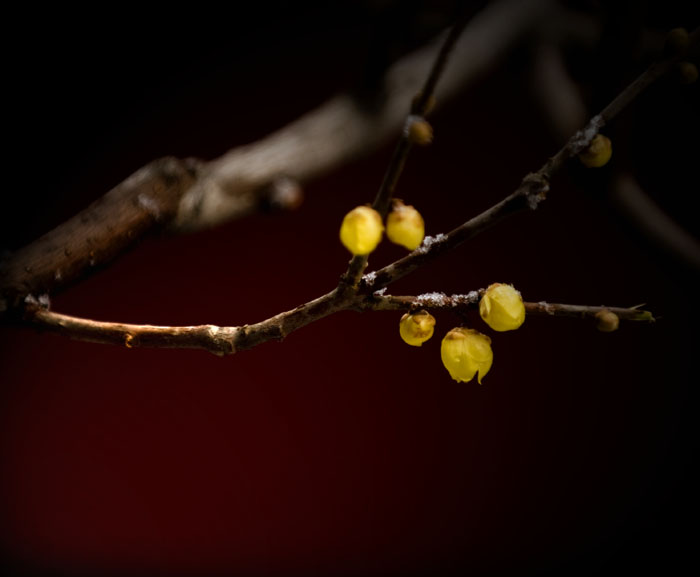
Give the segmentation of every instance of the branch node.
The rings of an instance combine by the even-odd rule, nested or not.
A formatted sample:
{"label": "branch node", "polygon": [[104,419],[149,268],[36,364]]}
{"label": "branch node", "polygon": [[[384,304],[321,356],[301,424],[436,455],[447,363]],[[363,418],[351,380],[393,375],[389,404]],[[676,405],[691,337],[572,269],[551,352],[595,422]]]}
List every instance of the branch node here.
{"label": "branch node", "polygon": [[27,294],[23,302],[27,305],[26,309],[41,310],[50,310],[50,299],[48,294],[42,294],[37,297],[31,294]]}
{"label": "branch node", "polygon": [[410,114],[406,119],[403,130],[403,137],[413,143],[421,146],[425,146],[431,143],[433,139],[433,130],[430,124],[421,115]]}
{"label": "branch node", "polygon": [[523,194],[526,196],[529,208],[533,210],[537,209],[539,203],[545,200],[550,187],[548,179],[542,173],[530,173],[523,178],[520,188]]}

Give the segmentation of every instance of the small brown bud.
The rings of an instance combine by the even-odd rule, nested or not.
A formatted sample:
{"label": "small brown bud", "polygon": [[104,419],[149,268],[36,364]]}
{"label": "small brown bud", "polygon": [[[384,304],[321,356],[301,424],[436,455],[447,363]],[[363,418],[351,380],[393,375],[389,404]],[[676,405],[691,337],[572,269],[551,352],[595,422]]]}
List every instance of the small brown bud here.
{"label": "small brown bud", "polygon": [[433,139],[433,130],[430,124],[425,119],[418,117],[413,117],[409,122],[407,128],[407,135],[410,142],[422,146],[429,145]]}
{"label": "small brown bud", "polygon": [[610,310],[604,309],[596,313],[595,316],[597,329],[602,332],[612,332],[618,329],[619,325],[619,317]]}
{"label": "small brown bud", "polygon": [[666,37],[664,49],[664,53],[669,56],[682,54],[686,51],[689,45],[689,36],[688,32],[685,28],[679,27],[670,30]]}
{"label": "small brown bud", "polygon": [[675,68],[677,76],[682,84],[691,84],[697,81],[698,77],[698,70],[695,64],[691,62],[687,61],[683,61],[676,64]]}

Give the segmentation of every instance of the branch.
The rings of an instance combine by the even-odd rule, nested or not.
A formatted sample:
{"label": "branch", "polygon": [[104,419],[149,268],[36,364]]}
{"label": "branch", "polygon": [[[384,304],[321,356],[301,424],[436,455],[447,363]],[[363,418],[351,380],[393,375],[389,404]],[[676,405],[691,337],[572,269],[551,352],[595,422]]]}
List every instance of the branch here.
{"label": "branch", "polygon": [[[209,228],[251,213],[275,193],[275,184],[282,179],[302,185],[376,149],[399,130],[409,103],[427,76],[440,44],[436,42],[399,60],[387,70],[383,82],[384,99],[378,109],[369,110],[348,95],[339,95],[280,130],[254,143],[235,148],[217,159],[207,162],[169,158],[158,160],[144,167],[73,218],[12,255],[0,264],[0,317],[10,309],[22,307],[26,295],[53,293],[102,266],[133,246],[138,239],[155,230],[165,229],[177,233]],[[444,103],[491,67],[535,25],[548,20],[547,15],[559,13],[553,0],[535,0],[525,3],[514,0],[501,0],[490,4],[470,20],[453,51],[453,57],[462,64],[445,72],[436,96],[439,103]]]}
{"label": "branch", "polygon": [[203,349],[220,356],[232,354],[271,340],[281,340],[291,332],[335,312],[348,308],[348,301],[339,301],[334,291],[287,312],[279,314],[259,323],[234,327],[220,327],[215,325],[181,326],[161,326],[130,324],[98,321],[57,313],[49,310],[34,299],[30,299],[24,312],[22,323],[77,340],[106,344],[124,345],[128,348],[144,347],[165,348]]}
{"label": "branch", "polygon": [[[424,84],[422,90],[413,95],[413,105],[410,113],[406,118],[403,131],[396,146],[372,206],[382,217],[386,216],[396,187],[412,147],[412,142],[410,136],[411,124],[426,115],[434,98],[434,93],[438,82],[445,69],[448,58],[466,24],[466,18],[463,17],[451,28],[436,57]],[[341,290],[357,290],[361,276],[368,263],[368,255],[355,255],[351,260],[339,286]]]}
{"label": "branch", "polygon": [[[145,347],[160,348],[203,349],[219,356],[229,355],[258,345],[271,340],[282,340],[292,332],[324,317],[342,310],[369,311],[398,311],[418,308],[435,311],[448,310],[459,313],[477,307],[481,291],[473,291],[465,295],[446,295],[442,293],[431,293],[415,296],[356,295],[344,300],[339,299],[336,290],[313,301],[255,324],[232,327],[220,327],[215,325],[183,326],[159,326],[103,322],[57,313],[43,308],[34,304],[26,310],[24,322],[40,330],[51,332],[76,340],[124,346],[128,348]],[[651,322],[655,320],[650,312],[634,307],[630,308],[526,302],[526,314],[534,316],[565,316],[583,318],[594,318],[600,311],[611,311],[621,320]]]}
{"label": "branch", "polygon": [[[601,128],[610,122],[637,98],[644,90],[673,69],[674,65],[682,59],[682,54],[659,59],[630,84],[597,115],[591,118],[584,128],[575,133],[554,156],[553,156],[536,172],[526,175],[517,189],[498,203],[448,233],[426,238],[423,245],[405,257],[363,277],[364,286],[376,290],[383,288],[458,246],[469,239],[511,215],[528,209],[533,210],[545,199],[550,187],[550,180],[565,164],[569,159],[574,157],[589,145],[591,141]],[[691,47],[700,41],[700,27],[690,35]]]}
{"label": "branch", "polygon": [[[459,313],[478,307],[479,299],[485,290],[481,289],[465,294],[447,295],[443,293],[428,293],[416,296],[408,296],[376,295],[360,304],[359,310],[392,311],[423,309],[433,311],[453,311]],[[630,321],[652,322],[656,320],[650,311],[643,310],[638,307],[619,307],[564,304],[541,302],[524,302],[526,314],[532,316],[546,316],[588,318],[594,318],[602,311],[608,311],[614,313],[621,320]]]}
{"label": "branch", "polygon": [[[631,173],[617,171],[612,179],[609,196],[618,209],[648,238],[672,256],[692,270],[700,271],[700,243],[688,232],[655,203]],[[549,44],[538,47],[533,67],[533,80],[531,84],[536,93],[553,132],[559,137],[570,134],[574,127],[582,123],[574,120],[585,116],[585,106],[577,86],[567,72],[561,52]]]}

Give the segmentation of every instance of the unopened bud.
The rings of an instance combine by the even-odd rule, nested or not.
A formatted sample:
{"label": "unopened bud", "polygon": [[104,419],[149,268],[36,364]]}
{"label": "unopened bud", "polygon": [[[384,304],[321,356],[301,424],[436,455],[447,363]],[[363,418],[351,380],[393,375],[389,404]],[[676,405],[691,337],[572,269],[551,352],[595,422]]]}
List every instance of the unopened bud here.
{"label": "unopened bud", "polygon": [[498,283],[494,283],[487,288],[482,297],[479,304],[479,309],[482,319],[494,330],[500,332],[514,330],[520,327],[524,323],[526,313],[523,301],[519,292],[511,285]]}
{"label": "unopened bud", "polygon": [[490,338],[475,330],[461,327],[457,327],[449,331],[442,341],[441,348],[441,356],[443,364],[453,379],[459,382],[470,382],[478,373],[478,381],[481,385],[481,380],[488,372],[492,366],[493,356]]}
{"label": "unopened bud", "polygon": [[407,131],[407,136],[410,142],[422,146],[429,145],[433,139],[433,131],[432,127],[425,119],[418,117],[411,117],[408,122]]}
{"label": "unopened bud", "polygon": [[579,160],[587,167],[602,167],[610,160],[612,153],[612,148],[610,139],[602,134],[596,134],[587,148],[579,153]]}
{"label": "unopened bud", "polygon": [[408,344],[414,346],[420,346],[432,337],[436,321],[434,317],[426,311],[422,310],[415,313],[407,313],[403,315],[400,321],[400,337]]}
{"label": "unopened bud", "polygon": [[603,309],[596,313],[595,316],[597,329],[602,332],[612,332],[618,329],[619,325],[619,319],[618,315],[607,309]]}
{"label": "unopened bud", "polygon": [[365,255],[371,253],[377,246],[381,240],[384,228],[380,214],[375,210],[368,206],[359,206],[347,213],[343,220],[340,231],[340,239],[343,245],[354,255]]}
{"label": "unopened bud", "polygon": [[425,228],[424,221],[421,215],[413,206],[405,205],[402,201],[395,199],[393,203],[392,211],[387,215],[387,227],[386,225],[387,236],[391,242],[402,246],[412,251],[416,249],[422,244],[425,234]]}

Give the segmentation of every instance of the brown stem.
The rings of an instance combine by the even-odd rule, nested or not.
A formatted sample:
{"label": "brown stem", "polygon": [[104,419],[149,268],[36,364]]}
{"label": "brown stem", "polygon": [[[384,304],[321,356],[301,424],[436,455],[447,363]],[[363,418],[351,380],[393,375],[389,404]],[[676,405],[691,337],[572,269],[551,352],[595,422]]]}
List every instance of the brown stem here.
{"label": "brown stem", "polygon": [[[546,197],[551,179],[564,165],[570,159],[587,147],[600,128],[610,121],[629,105],[650,85],[672,69],[681,56],[674,56],[656,62],[630,84],[597,115],[590,119],[586,126],[574,134],[555,155],[550,158],[538,171],[527,175],[516,190],[500,202],[446,234],[439,235],[435,238],[427,237],[423,245],[405,257],[367,275],[363,279],[364,286],[374,291],[383,288],[443,254],[451,250],[482,231],[501,221],[506,217],[526,209],[534,210]],[[700,29],[696,29],[690,36],[692,46],[700,41]]]}
{"label": "brown stem", "polygon": [[[58,313],[34,306],[26,310],[24,321],[38,329],[56,333],[76,340],[124,346],[128,348],[147,347],[158,348],[202,349],[220,356],[229,355],[272,340],[282,340],[290,333],[324,317],[342,310],[371,311],[398,311],[419,308],[430,310],[450,310],[458,313],[477,306],[480,291],[473,291],[465,295],[447,295],[436,293],[414,296],[356,296],[347,300],[339,300],[337,292],[333,291],[310,302],[255,324],[232,327],[221,327],[211,324],[195,326],[156,326],[97,321]],[[650,322],[654,320],[652,313],[636,308],[628,308],[528,302],[525,306],[527,315],[562,316],[593,318],[598,313],[605,310],[615,313],[620,320]]]}
{"label": "brown stem", "polygon": [[[412,143],[409,136],[409,124],[414,121],[415,116],[424,116],[427,112],[439,79],[445,69],[450,54],[466,23],[466,18],[461,18],[450,30],[431,68],[422,90],[415,96],[412,113],[406,118],[406,125],[396,146],[372,206],[384,218],[388,211],[396,187],[412,147]],[[368,255],[357,255],[352,258],[339,286],[342,291],[357,290],[360,279],[368,261]]]}
{"label": "brown stem", "polygon": [[276,315],[256,324],[233,327],[220,327],[212,324],[193,326],[159,326],[97,321],[53,312],[33,301],[25,309],[22,323],[77,340],[106,344],[120,345],[129,348],[144,347],[167,348],[202,349],[221,356],[248,349],[271,340],[282,340],[291,332],[338,311],[353,308],[354,300],[341,300],[335,290],[294,309]]}
{"label": "brown stem", "polygon": [[[377,310],[394,311],[422,309],[436,311],[453,311],[458,313],[478,307],[479,299],[484,290],[478,290],[466,294],[448,295],[441,293],[428,293],[423,295],[411,296],[374,295],[359,303],[358,310]],[[609,311],[617,315],[620,320],[651,322],[655,320],[651,312],[635,307],[619,307],[561,304],[542,302],[524,302],[526,314],[532,316],[546,316],[592,318],[601,311]]]}

